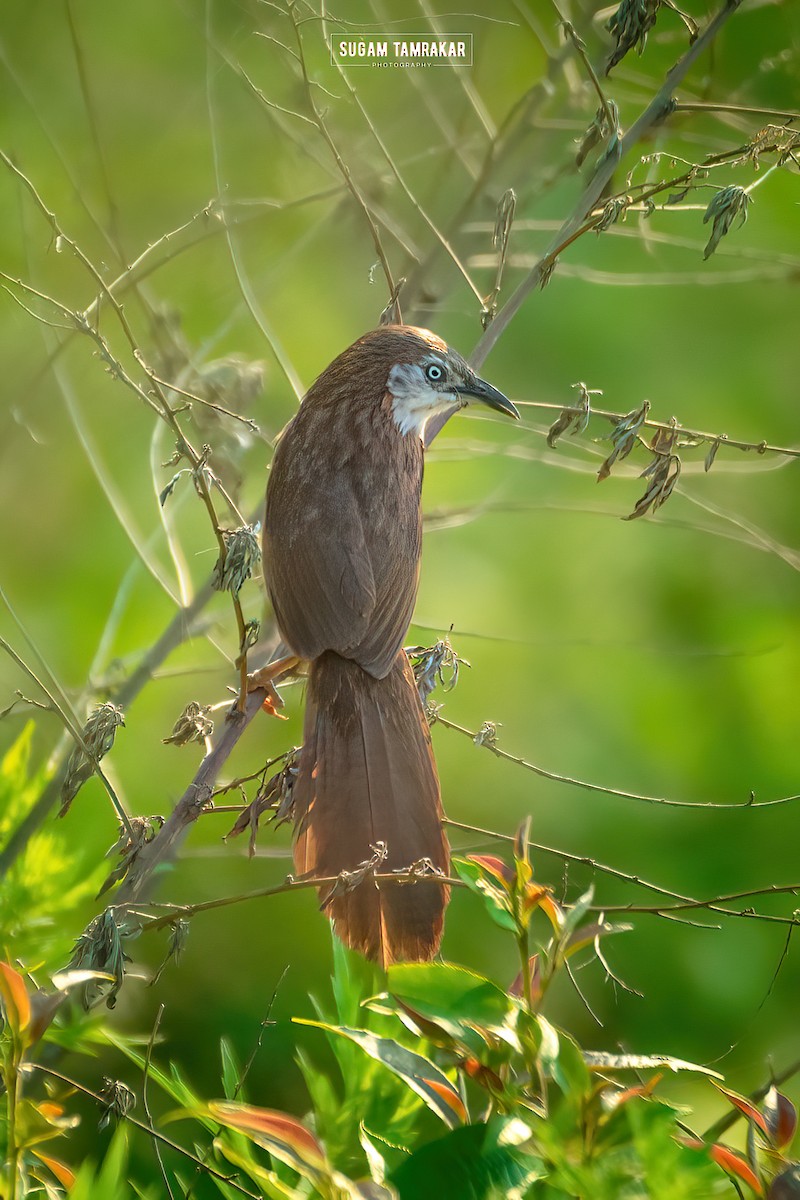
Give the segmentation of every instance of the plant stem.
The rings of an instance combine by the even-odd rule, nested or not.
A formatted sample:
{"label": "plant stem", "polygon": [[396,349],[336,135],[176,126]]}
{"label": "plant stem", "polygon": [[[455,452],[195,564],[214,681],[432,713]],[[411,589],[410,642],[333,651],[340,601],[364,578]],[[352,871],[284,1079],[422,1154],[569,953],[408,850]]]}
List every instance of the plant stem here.
{"label": "plant stem", "polygon": [[16,1136],[17,1110],[19,1095],[19,1082],[20,1078],[19,1063],[16,1046],[9,1053],[7,1074],[6,1079],[8,1099],[7,1115],[8,1163],[8,1189],[7,1193],[9,1200],[17,1200],[18,1192],[19,1164],[19,1149]]}

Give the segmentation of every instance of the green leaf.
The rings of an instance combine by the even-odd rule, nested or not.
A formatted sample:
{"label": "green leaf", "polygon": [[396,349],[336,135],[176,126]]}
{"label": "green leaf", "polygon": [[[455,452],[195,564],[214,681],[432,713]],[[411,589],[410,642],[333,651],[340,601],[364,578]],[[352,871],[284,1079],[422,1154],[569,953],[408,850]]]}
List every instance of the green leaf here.
{"label": "green leaf", "polygon": [[292,1187],[280,1179],[276,1173],[242,1154],[226,1140],[218,1137],[213,1144],[219,1154],[246,1173],[262,1189],[264,1196],[272,1200],[302,1200],[305,1192]]}
{"label": "green leaf", "polygon": [[590,1086],[590,1075],[580,1048],[571,1037],[551,1024],[543,1016],[537,1016],[536,1021],[539,1031],[540,1040],[538,1051],[538,1060],[545,1077],[553,1080],[565,1096],[577,1103],[588,1093]]}
{"label": "green leaf", "polygon": [[[511,1002],[505,992],[485,977],[461,967],[447,963],[409,963],[391,965],[387,972],[389,993],[416,1012],[434,1022],[453,1037],[470,1045],[475,1043],[474,1032],[491,1034],[518,1050],[520,1045],[514,1029],[518,1007]],[[489,1039],[482,1036],[483,1043]]]}
{"label": "green leaf", "polygon": [[116,1200],[129,1200],[130,1193],[127,1175],[127,1161],[128,1155],[127,1132],[124,1126],[120,1125],[114,1134],[100,1168],[96,1170],[91,1160],[84,1160],[69,1194],[70,1200]]}
{"label": "green leaf", "polygon": [[[216,1132],[217,1124],[205,1114],[205,1108],[201,1099],[185,1081],[174,1064],[170,1064],[169,1074],[165,1072],[151,1059],[148,1070],[148,1078],[159,1087],[173,1100],[184,1109],[188,1110],[201,1121],[209,1131]],[[109,1030],[104,1030],[105,1039],[119,1050],[140,1069],[144,1070],[146,1058],[129,1043]]]}
{"label": "green leaf", "polygon": [[348,1039],[356,1044],[367,1054],[403,1080],[446,1124],[453,1128],[461,1124],[466,1118],[466,1111],[460,1096],[451,1082],[432,1062],[420,1055],[406,1049],[392,1039],[380,1037],[366,1030],[331,1025],[321,1022],[297,1018],[293,1018],[295,1023],[315,1027]]}
{"label": "green leaf", "polygon": [[235,1099],[241,1095],[241,1069],[229,1040],[224,1037],[220,1037],[220,1050],[223,1088],[226,1099],[231,1100]]}
{"label": "green leaf", "polygon": [[510,906],[511,902],[507,891],[501,886],[487,869],[473,859],[454,857],[451,862],[458,875],[469,888],[481,897],[492,920],[502,928],[516,933],[517,926]]}
{"label": "green leaf", "polygon": [[529,1128],[516,1118],[494,1117],[486,1124],[468,1125],[422,1147],[395,1169],[389,1180],[397,1187],[402,1200],[446,1200],[452,1196],[462,1200],[486,1200],[490,1197],[506,1200],[518,1200],[537,1179],[543,1178],[546,1173],[543,1163],[539,1158],[518,1148],[529,1138]]}

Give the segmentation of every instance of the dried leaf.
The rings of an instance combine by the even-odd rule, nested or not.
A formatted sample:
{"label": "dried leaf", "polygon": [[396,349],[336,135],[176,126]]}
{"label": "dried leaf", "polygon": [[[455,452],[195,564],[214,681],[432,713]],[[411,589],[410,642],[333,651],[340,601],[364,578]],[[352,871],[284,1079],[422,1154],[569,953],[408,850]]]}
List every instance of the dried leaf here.
{"label": "dried leaf", "polygon": [[727,440],[727,434],[721,434],[711,445],[706,455],[704,462],[704,469],[707,473],[711,468],[715,460],[720,447],[723,441]]}
{"label": "dried leaf", "polygon": [[589,389],[583,381],[571,385],[580,391],[580,402],[574,407],[563,409],[555,423],[551,427],[547,436],[547,443],[551,448],[555,447],[558,438],[565,433],[575,436],[582,434],[587,429],[591,413],[591,395],[602,395],[601,389]]}

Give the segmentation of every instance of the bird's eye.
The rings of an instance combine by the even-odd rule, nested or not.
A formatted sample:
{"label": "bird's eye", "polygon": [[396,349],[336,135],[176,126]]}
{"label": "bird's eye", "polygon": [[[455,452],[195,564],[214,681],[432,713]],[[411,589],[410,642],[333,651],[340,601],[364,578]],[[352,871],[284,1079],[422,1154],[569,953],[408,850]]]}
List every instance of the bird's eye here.
{"label": "bird's eye", "polygon": [[444,371],[442,367],[435,363],[430,363],[425,370],[425,374],[428,380],[435,382],[440,381],[444,375]]}

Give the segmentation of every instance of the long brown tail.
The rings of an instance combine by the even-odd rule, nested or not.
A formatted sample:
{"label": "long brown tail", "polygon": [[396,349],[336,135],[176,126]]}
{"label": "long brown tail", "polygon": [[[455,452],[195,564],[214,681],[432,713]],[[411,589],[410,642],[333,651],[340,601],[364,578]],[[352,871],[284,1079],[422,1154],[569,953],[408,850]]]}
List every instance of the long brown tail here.
{"label": "long brown tail", "polygon": [[[355,663],[329,651],[313,662],[309,677],[303,749],[294,794],[296,869],[323,877],[336,876],[370,859],[377,842],[384,842],[388,853],[380,871],[391,871],[427,858],[446,875],[449,871],[449,847],[443,831],[440,789],[428,726],[407,657],[401,649],[387,677],[376,680]],[[368,877],[351,891],[336,895],[326,907],[338,936],[348,945],[385,966],[396,960],[424,960],[433,957],[439,946],[450,889],[433,881],[378,886]]]}

